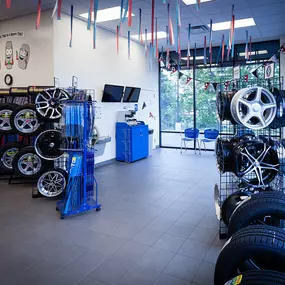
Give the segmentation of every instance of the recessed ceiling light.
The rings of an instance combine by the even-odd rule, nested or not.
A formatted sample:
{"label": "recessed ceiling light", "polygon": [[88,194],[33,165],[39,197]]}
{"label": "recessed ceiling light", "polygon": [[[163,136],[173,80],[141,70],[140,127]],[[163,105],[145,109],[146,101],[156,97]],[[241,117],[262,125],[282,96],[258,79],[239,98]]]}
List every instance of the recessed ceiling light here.
{"label": "recessed ceiling light", "polygon": [[[196,0],[181,0],[187,5],[191,5],[196,4]],[[201,4],[203,2],[209,2],[214,0],[201,0]]]}
{"label": "recessed ceiling light", "polygon": [[[109,21],[120,19],[121,10],[120,6],[115,6],[115,7],[99,10],[98,9],[97,16],[97,23]],[[88,17],[89,13],[83,13],[78,15],[84,18],[87,19],[88,19]],[[92,21],[94,21],[94,14],[92,11]],[[123,15],[125,10],[123,8]],[[128,16],[128,11],[127,13],[127,18]],[[132,16],[135,16],[133,13]]]}
{"label": "recessed ceiling light", "polygon": [[[254,19],[252,18],[247,18],[245,19],[235,20],[235,28],[240,28],[244,27],[255,26],[256,25]],[[213,23],[212,27],[213,31],[227,30],[231,28],[230,27],[231,22],[229,21],[225,21],[227,22]],[[211,26],[209,25],[208,25],[209,27]]]}
{"label": "recessed ceiling light", "polygon": [[[268,54],[268,51],[266,50],[262,50],[258,51],[253,51],[248,53],[251,55],[257,55],[255,54],[259,55]],[[239,56],[245,56],[245,52],[241,52],[243,53],[239,53]]]}
{"label": "recessed ceiling light", "polygon": [[[162,31],[158,31],[157,36],[158,39],[166,38],[167,36],[166,32]],[[151,33],[147,33],[147,40],[151,40]],[[138,34],[136,35],[131,35],[131,38],[138,39]],[[143,32],[142,38],[143,36],[143,40],[145,40],[145,35]]]}
{"label": "recessed ceiling light", "polygon": [[[196,56],[196,60],[203,60],[204,58],[204,56]],[[183,57],[180,59],[184,60],[187,60],[187,57]],[[193,60],[193,58],[191,55],[190,60]]]}

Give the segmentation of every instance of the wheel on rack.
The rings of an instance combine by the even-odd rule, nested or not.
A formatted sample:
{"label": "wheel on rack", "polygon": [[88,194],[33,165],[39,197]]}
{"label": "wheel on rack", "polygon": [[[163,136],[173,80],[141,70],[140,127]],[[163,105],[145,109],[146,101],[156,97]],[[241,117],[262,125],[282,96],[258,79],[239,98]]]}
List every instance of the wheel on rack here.
{"label": "wheel on rack", "polygon": [[252,87],[250,88],[245,88],[238,91],[233,98],[231,102],[231,113],[235,121],[239,124],[251,129],[258,130],[262,129],[270,125],[275,118],[277,109],[276,100],[273,94],[268,90],[264,88],[260,87]]}
{"label": "wheel on rack", "polygon": [[285,260],[285,231],[276,227],[260,225],[254,225],[244,228],[235,233],[228,241],[223,248],[217,260],[215,269],[214,282],[215,285],[223,285],[227,282],[248,269],[245,264],[249,263],[253,265],[256,270],[274,270],[284,272],[285,270],[284,264]]}
{"label": "wheel on rack", "polygon": [[71,97],[68,92],[62,89],[58,88],[53,88],[55,89],[48,89],[43,91],[36,96],[35,102],[35,106],[38,116],[45,120],[53,121],[57,120],[61,118],[63,106],[63,102],[71,99]]}
{"label": "wheel on rack", "polygon": [[230,236],[242,228],[253,224],[270,225],[279,227],[283,228],[285,219],[285,196],[282,192],[270,191],[263,192],[257,193],[251,196],[242,203],[237,206],[232,214],[229,219],[228,228],[228,235]]}
{"label": "wheel on rack", "polygon": [[39,178],[37,184],[37,188],[39,192],[40,193],[44,196],[49,198],[53,198],[58,196],[62,194],[64,191],[66,187],[68,178],[67,179],[67,174],[64,170],[58,169],[53,169],[55,170],[50,170],[42,174]]}
{"label": "wheel on rack", "polygon": [[285,275],[284,273],[271,270],[253,270],[245,272],[244,272],[226,283],[225,285],[235,285],[233,284],[240,285],[284,285],[285,283]]}
{"label": "wheel on rack", "polygon": [[280,128],[285,127],[285,91],[283,90],[277,90],[273,92],[274,97],[275,95],[277,105],[277,109],[276,116],[272,122],[269,126],[272,129],[276,129]]}
{"label": "wheel on rack", "polygon": [[12,112],[19,106],[16,104],[10,103],[6,103],[4,104],[0,104],[0,132],[3,134],[8,134],[13,132],[12,126],[11,125],[11,118]]}
{"label": "wheel on rack", "polygon": [[37,178],[44,172],[52,167],[52,165],[50,161],[45,161],[40,158],[37,154],[34,147],[30,146],[22,149],[18,151],[15,155],[12,163],[13,169],[16,174],[26,178],[30,178],[32,179]]}
{"label": "wheel on rack", "polygon": [[62,135],[60,131],[56,130],[46,130],[38,135],[36,139],[34,144],[36,152],[40,157],[46,160],[55,160],[61,158],[64,154],[65,152],[61,150],[61,147],[65,145],[67,142],[66,138],[62,138]]}
{"label": "wheel on rack", "polygon": [[233,119],[230,108],[231,101],[235,93],[233,92],[218,92],[217,94],[216,101],[217,113],[220,120],[220,121],[224,121],[227,120],[233,123],[233,124],[237,124],[236,123]]}
{"label": "wheel on rack", "polygon": [[264,187],[268,186],[271,181],[275,178],[279,170],[279,161],[277,153],[271,146],[261,141],[255,140],[250,140],[248,141],[242,142],[236,146],[234,150],[235,154],[234,156],[234,160],[236,164],[236,170],[235,174],[244,182],[248,185],[257,188]]}
{"label": "wheel on rack", "polygon": [[8,143],[4,145],[0,148],[0,170],[4,172],[5,173],[11,173],[13,170],[12,164],[14,157],[19,150],[21,149],[21,145],[19,143],[11,142],[13,143]]}
{"label": "wheel on rack", "polygon": [[40,130],[41,128],[41,124],[38,119],[37,117],[35,108],[33,104],[26,104],[22,106],[19,106],[12,112],[11,117],[11,122],[12,130],[20,135],[25,136],[33,136],[37,134]]}

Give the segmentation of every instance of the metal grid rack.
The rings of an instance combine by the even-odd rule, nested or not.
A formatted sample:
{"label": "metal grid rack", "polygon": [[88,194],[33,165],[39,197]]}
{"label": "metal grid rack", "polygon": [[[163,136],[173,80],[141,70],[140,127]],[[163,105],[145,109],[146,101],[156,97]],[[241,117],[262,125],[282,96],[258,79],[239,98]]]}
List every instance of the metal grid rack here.
{"label": "metal grid rack", "polygon": [[[272,146],[276,151],[278,155],[279,163],[279,171],[274,180],[270,182],[269,187],[276,191],[284,191],[284,178],[283,174],[285,170],[285,161],[284,154],[285,156],[284,148],[281,142],[283,137],[283,128],[274,129],[268,128],[258,130],[254,130],[254,138],[261,137],[271,140]],[[233,173],[231,172],[226,172],[224,173],[220,172],[219,193],[218,201],[220,208],[228,196],[240,189],[247,187],[246,183],[244,182]],[[252,133],[252,130],[238,124],[234,124],[227,120],[225,121],[220,121],[220,130],[221,130],[219,138],[223,140],[230,140],[237,137],[238,133],[248,134]],[[247,82],[241,81],[236,82],[232,85],[233,89],[239,90],[239,89],[247,87],[256,86],[264,87],[272,90],[274,87],[279,89],[281,85],[279,81],[275,80],[271,80],[270,82],[263,80],[258,80]],[[219,230],[220,238],[227,238],[227,227],[220,217],[220,226]],[[222,82],[220,86],[225,86]],[[222,91],[225,92],[233,92],[232,91]]]}

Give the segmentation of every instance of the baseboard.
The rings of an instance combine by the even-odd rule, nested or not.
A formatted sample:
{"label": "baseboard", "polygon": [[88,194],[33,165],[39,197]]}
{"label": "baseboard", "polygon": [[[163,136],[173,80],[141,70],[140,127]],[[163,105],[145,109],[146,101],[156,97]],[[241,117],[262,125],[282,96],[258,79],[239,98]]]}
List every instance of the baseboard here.
{"label": "baseboard", "polygon": [[116,161],[114,157],[113,159],[111,159],[97,163],[95,163],[95,168],[97,168],[107,165],[114,163]]}

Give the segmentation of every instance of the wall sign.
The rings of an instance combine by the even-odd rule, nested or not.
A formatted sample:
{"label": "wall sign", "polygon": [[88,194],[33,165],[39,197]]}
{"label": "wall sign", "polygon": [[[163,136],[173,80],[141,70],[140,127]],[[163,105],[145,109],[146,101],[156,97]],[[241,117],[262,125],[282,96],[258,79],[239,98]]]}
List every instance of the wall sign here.
{"label": "wall sign", "polygon": [[19,96],[24,95],[28,95],[28,88],[26,87],[13,87],[15,88],[10,88],[10,95],[15,95]]}
{"label": "wall sign", "polygon": [[24,37],[25,35],[25,33],[20,31],[16,32],[6,33],[0,34],[0,39],[4,39],[16,37]]}
{"label": "wall sign", "polygon": [[274,63],[272,63],[265,66],[265,79],[270,79],[274,77]]}
{"label": "wall sign", "polygon": [[29,95],[37,95],[47,89],[55,88],[52,86],[30,86],[29,85],[28,90]]}
{"label": "wall sign", "polygon": [[239,80],[240,78],[240,66],[235,66],[234,69],[234,79],[235,79]]}
{"label": "wall sign", "polygon": [[0,96],[4,95],[8,95],[6,96],[10,95],[10,89],[0,89]]}

